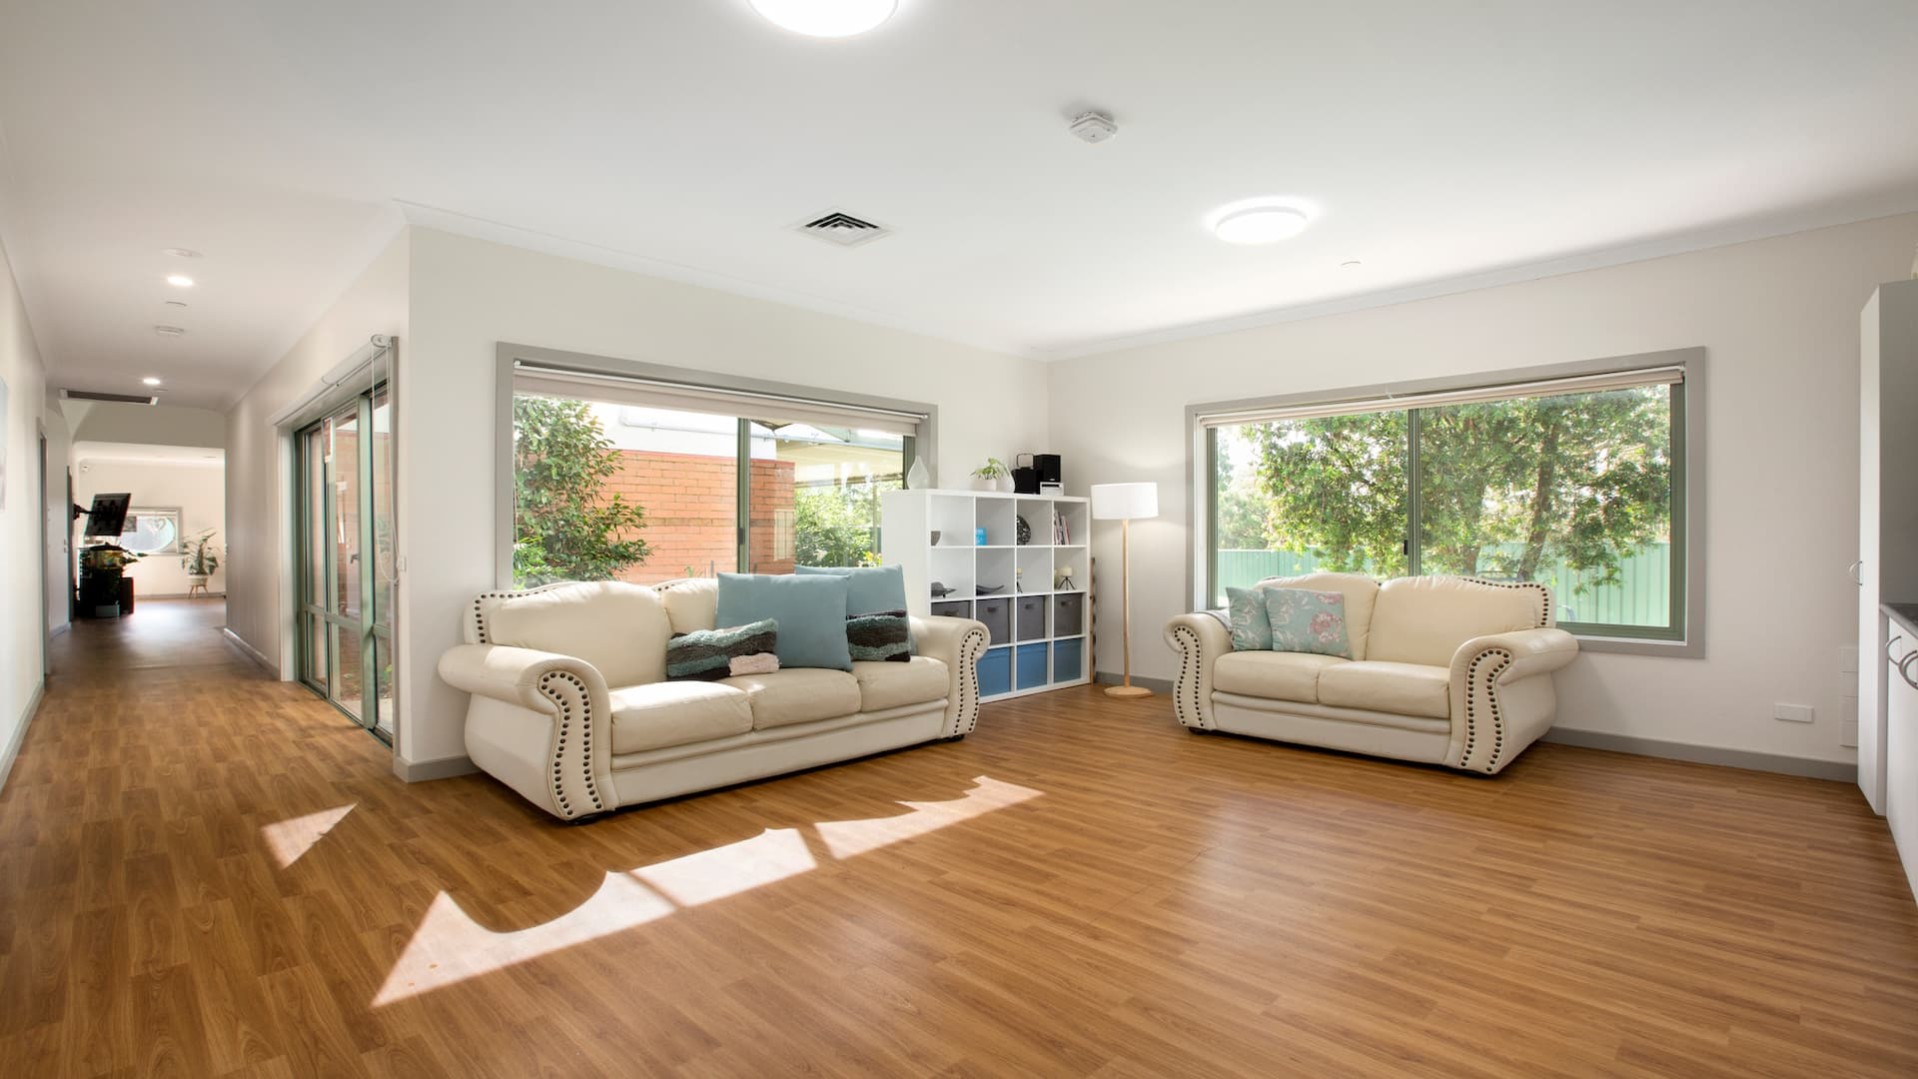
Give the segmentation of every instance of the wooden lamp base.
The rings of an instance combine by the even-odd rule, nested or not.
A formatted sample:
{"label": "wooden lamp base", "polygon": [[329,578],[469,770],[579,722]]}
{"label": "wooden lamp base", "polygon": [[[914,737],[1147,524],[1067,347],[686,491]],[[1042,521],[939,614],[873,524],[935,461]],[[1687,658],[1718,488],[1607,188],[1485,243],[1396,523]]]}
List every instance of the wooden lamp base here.
{"label": "wooden lamp base", "polygon": [[1130,699],[1149,697],[1153,695],[1153,691],[1144,687],[1125,685],[1107,686],[1104,691],[1107,696],[1115,698]]}

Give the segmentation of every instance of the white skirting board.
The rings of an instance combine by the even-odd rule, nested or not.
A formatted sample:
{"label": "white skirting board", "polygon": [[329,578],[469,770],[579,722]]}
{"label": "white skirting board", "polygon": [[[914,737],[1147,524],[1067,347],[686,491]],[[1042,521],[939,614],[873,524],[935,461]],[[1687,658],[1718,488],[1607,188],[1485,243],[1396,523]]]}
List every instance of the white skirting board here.
{"label": "white skirting board", "polygon": [[28,729],[43,698],[45,683],[43,678],[35,687],[34,691],[21,716],[15,733],[0,753],[0,790],[3,790],[12,767],[23,744]]}
{"label": "white skirting board", "polygon": [[1625,735],[1554,727],[1540,739],[1545,742],[1631,754],[1851,783],[1856,782],[1857,766],[1853,763],[1804,758],[1729,748],[1697,745]]}
{"label": "white skirting board", "polygon": [[270,660],[229,628],[222,626],[222,632],[226,639],[250,659],[263,668],[277,677],[279,673],[278,665]]}

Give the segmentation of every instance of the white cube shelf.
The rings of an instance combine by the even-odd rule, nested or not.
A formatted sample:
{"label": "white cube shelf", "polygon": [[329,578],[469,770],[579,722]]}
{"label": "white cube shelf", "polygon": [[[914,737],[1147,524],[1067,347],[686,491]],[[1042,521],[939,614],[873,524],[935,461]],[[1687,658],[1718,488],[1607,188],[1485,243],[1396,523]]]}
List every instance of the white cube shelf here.
{"label": "white cube shelf", "polygon": [[[885,564],[903,567],[910,611],[917,615],[948,614],[986,622],[992,638],[979,668],[983,699],[1021,695],[1088,683],[1091,657],[1086,646],[1085,574],[1091,521],[1087,498],[974,491],[920,490],[888,492],[883,498],[881,553]],[[1071,588],[1054,588],[1059,570],[1072,569]],[[1020,521],[1025,521],[1028,542],[1019,543]]]}

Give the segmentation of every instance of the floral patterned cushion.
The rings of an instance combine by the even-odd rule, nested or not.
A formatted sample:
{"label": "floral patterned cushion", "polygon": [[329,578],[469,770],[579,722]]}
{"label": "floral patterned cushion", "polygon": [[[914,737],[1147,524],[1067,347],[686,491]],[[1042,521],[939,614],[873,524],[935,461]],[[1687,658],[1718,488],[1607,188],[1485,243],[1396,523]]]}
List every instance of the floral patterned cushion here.
{"label": "floral patterned cushion", "polygon": [[[1313,653],[1350,659],[1352,655],[1345,617],[1344,596],[1341,592],[1283,588],[1262,589],[1272,649],[1278,651]],[[1234,609],[1234,633],[1236,646],[1238,618]]]}
{"label": "floral patterned cushion", "polygon": [[1227,587],[1229,618],[1228,624],[1231,632],[1232,646],[1235,651],[1258,650],[1271,650],[1273,646],[1272,629],[1265,601],[1265,589]]}

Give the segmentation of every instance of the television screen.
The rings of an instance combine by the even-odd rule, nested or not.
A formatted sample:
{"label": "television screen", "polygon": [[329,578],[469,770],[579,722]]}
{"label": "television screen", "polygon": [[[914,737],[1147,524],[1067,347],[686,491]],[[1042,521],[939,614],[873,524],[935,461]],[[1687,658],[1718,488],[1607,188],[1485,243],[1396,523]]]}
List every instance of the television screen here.
{"label": "television screen", "polygon": [[124,531],[131,498],[130,492],[113,494],[98,494],[94,496],[85,533],[86,538],[117,539]]}

